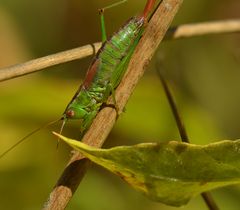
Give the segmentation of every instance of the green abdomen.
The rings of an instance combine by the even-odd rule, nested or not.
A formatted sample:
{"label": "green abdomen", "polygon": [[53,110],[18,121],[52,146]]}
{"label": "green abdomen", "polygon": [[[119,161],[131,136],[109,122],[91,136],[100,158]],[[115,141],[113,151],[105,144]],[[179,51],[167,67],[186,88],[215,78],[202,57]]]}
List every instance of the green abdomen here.
{"label": "green abdomen", "polygon": [[[134,50],[141,36],[143,29],[144,22],[142,18],[138,17],[134,17],[128,21],[123,27],[108,40],[105,42],[99,51],[92,65],[94,65],[94,62],[98,62],[96,73],[93,79],[91,84],[88,89],[88,91],[93,92],[100,96],[101,94],[104,97],[106,89],[109,84],[114,88],[116,88],[125,72],[127,65]],[[98,100],[100,100],[101,96]]]}
{"label": "green abdomen", "polygon": [[132,54],[143,32],[144,20],[142,17],[133,17],[116,33],[108,40],[106,41],[98,52],[91,65],[90,66],[85,79],[82,85],[66,108],[64,115],[67,118],[78,119],[82,119],[83,121],[81,125],[82,130],[86,130],[89,126],[95,116],[103,103],[104,103],[112,92],[112,90],[116,88],[121,80],[124,74],[127,67]]}

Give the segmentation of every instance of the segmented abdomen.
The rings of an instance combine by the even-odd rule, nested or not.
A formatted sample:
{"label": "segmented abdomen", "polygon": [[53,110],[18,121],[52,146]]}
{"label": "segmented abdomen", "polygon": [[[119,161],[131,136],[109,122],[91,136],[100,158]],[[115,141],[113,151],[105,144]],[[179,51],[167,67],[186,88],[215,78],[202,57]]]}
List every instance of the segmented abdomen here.
{"label": "segmented abdomen", "polygon": [[[91,92],[96,95],[96,99],[99,100],[104,93],[107,84],[111,82],[113,75],[121,74],[124,70],[117,67],[122,64],[129,61],[124,60],[129,53],[135,49],[132,48],[135,48],[134,44],[141,36],[144,23],[144,18],[137,16],[139,17],[134,17],[129,20],[124,26],[120,28],[118,32],[113,35],[110,39],[105,42],[99,51],[89,70],[83,86],[91,93]],[[118,84],[112,84],[114,89]],[[116,72],[120,70],[122,72]]]}
{"label": "segmented abdomen", "polygon": [[67,118],[76,118],[77,115],[71,113],[77,112],[77,110],[85,110],[86,115],[82,118],[86,120],[88,118],[88,114],[90,114],[94,111],[98,111],[102,103],[104,103],[107,98],[111,93],[112,89],[116,88],[122,77],[125,71],[131,55],[135,48],[142,34],[144,23],[144,18],[140,16],[130,19],[124,26],[120,28],[118,32],[113,35],[110,39],[106,41],[98,52],[90,67],[88,71],[85,79],[82,85],[68,105],[65,111]]}

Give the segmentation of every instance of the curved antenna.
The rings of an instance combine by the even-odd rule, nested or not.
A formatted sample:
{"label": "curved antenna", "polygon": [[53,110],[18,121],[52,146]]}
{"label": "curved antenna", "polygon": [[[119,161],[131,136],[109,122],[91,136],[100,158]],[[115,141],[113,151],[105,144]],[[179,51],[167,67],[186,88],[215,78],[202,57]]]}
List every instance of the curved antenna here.
{"label": "curved antenna", "polygon": [[27,139],[31,136],[36,133],[42,129],[47,127],[60,121],[64,119],[63,117],[57,120],[55,120],[43,125],[40,127],[34,130],[25,136],[16,143],[13,145],[8,149],[0,155],[0,159],[5,156],[5,155],[11,151],[16,147]]}

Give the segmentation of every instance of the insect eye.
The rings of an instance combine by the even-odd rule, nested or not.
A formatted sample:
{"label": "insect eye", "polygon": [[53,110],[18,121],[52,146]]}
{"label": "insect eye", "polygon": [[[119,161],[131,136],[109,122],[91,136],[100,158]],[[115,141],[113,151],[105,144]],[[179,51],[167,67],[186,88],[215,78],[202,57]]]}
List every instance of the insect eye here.
{"label": "insect eye", "polygon": [[70,118],[74,117],[75,114],[73,110],[69,110],[66,112],[66,116],[69,118]]}

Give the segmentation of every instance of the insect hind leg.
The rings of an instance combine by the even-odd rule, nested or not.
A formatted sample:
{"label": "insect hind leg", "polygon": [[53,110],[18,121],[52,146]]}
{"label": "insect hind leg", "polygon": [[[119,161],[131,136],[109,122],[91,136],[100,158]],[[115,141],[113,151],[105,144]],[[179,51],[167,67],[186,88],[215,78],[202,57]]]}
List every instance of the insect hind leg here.
{"label": "insect hind leg", "polygon": [[[117,120],[120,115],[119,108],[114,104],[109,104],[105,102],[104,102],[101,107],[100,109],[105,109],[103,108],[109,107],[113,109],[115,109],[117,116],[116,114],[116,118]],[[124,109],[123,112],[125,111]]]}
{"label": "insect hind leg", "polygon": [[128,1],[129,0],[121,0],[119,1],[114,3],[103,8],[101,9],[105,10],[119,5]]}
{"label": "insect hind leg", "polygon": [[[115,110],[117,114],[117,118],[118,118],[120,114],[119,107],[118,107],[115,95],[115,91],[114,87],[111,82],[107,85],[106,90],[109,94],[106,94],[106,98],[103,100],[104,102],[101,107],[101,109],[105,108],[106,107],[110,107],[114,109],[115,109]],[[111,95],[112,101],[111,103],[107,103],[107,100],[109,95]]]}
{"label": "insect hind leg", "polygon": [[106,9],[110,9],[111,8],[119,5],[123,3],[127,2],[127,0],[122,0],[120,1],[119,1],[108,6],[104,7],[100,9],[99,10],[101,25],[102,41],[103,42],[105,42],[107,40],[107,36],[104,17],[104,12]]}

